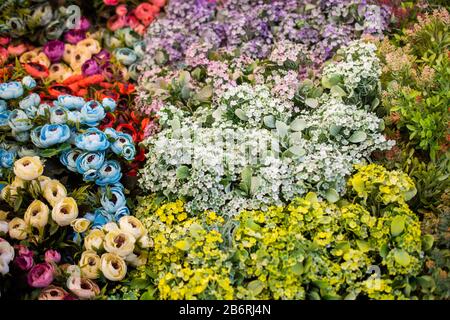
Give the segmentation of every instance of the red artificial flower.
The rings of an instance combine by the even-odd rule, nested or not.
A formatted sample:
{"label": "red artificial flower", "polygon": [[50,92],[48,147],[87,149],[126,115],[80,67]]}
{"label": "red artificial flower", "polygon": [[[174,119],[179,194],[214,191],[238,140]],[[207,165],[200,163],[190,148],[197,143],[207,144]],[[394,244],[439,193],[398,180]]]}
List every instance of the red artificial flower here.
{"label": "red artificial flower", "polygon": [[78,81],[77,84],[81,87],[87,87],[100,83],[104,81],[104,76],[102,75],[97,74],[90,76],[86,77],[83,79]]}
{"label": "red artificial flower", "polygon": [[73,95],[74,93],[71,88],[62,84],[56,83],[54,84],[53,84],[48,88],[48,92],[49,94],[52,98],[56,98],[61,95]]}
{"label": "red artificial flower", "polygon": [[121,123],[115,128],[117,132],[118,131],[130,134],[131,135],[134,142],[136,142],[138,138],[138,134],[135,128],[131,124],[127,123]]}
{"label": "red artificial flower", "polygon": [[48,68],[38,63],[35,63],[32,62],[24,64],[24,68],[27,73],[31,76],[35,78],[43,78],[48,77],[49,73]]}
{"label": "red artificial flower", "polygon": [[120,82],[116,83],[117,87],[118,85],[119,91],[122,95],[128,95],[134,92],[135,91],[135,87],[133,84],[129,83],[121,83]]}
{"label": "red artificial flower", "polygon": [[116,121],[116,117],[113,113],[109,112],[107,112],[105,117],[102,121],[100,127],[101,130],[103,130],[107,128],[112,128],[114,125]]}
{"label": "red artificial flower", "polygon": [[86,97],[88,94],[88,90],[83,88],[84,89],[79,89],[76,93],[77,96],[82,97]]}
{"label": "red artificial flower", "polygon": [[96,98],[98,100],[103,100],[104,98],[108,97],[116,101],[120,98],[120,96],[117,92],[112,90],[105,89],[103,90],[99,90],[95,92]]}
{"label": "red artificial flower", "polygon": [[83,75],[79,74],[81,75],[73,75],[64,80],[63,83],[65,85],[69,85],[77,82],[83,79],[84,78]]}

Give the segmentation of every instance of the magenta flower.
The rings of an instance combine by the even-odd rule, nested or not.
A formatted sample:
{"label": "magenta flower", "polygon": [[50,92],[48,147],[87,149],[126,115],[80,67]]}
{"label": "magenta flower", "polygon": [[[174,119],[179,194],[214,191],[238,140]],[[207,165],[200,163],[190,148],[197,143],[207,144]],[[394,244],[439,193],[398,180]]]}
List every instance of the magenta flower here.
{"label": "magenta flower", "polygon": [[79,22],[76,27],[75,29],[78,30],[84,31],[84,32],[88,30],[89,29],[91,25],[89,21],[86,17],[85,18],[84,16],[80,18]]}
{"label": "magenta flower", "polygon": [[95,60],[96,59],[89,59],[82,65],[81,69],[84,76],[89,76],[100,73],[100,68],[98,64]]}
{"label": "magenta flower", "polygon": [[33,256],[33,252],[26,247],[27,246],[20,245],[16,245],[15,247],[18,251],[14,260],[14,264],[19,268],[22,270],[26,271],[30,269],[34,264]]}
{"label": "magenta flower", "polygon": [[51,40],[53,41],[49,41],[44,45],[43,50],[44,52],[51,61],[53,63],[59,62],[63,56],[64,53],[65,43],[59,40]]}
{"label": "magenta flower", "polygon": [[72,44],[76,44],[80,41],[85,39],[86,37],[85,31],[83,31],[79,29],[68,30],[64,35],[64,40]]}
{"label": "magenta flower", "polygon": [[27,279],[28,283],[31,287],[40,288],[44,288],[48,286],[53,282],[54,278],[54,274],[55,270],[53,264],[46,262],[35,265],[28,273]]}
{"label": "magenta flower", "polygon": [[61,255],[58,251],[51,249],[50,249],[45,252],[44,257],[45,261],[49,263],[53,263],[57,264],[59,263],[61,259]]}
{"label": "magenta flower", "polygon": [[111,55],[107,50],[103,49],[97,54],[93,57],[99,62],[109,62]]}

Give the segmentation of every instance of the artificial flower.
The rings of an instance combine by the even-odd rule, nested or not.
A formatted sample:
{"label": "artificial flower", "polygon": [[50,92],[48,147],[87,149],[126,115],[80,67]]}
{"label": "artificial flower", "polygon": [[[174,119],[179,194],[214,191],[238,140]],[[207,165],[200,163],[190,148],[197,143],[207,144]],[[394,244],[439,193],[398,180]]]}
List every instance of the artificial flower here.
{"label": "artificial flower", "polygon": [[41,229],[47,225],[48,221],[49,214],[49,210],[48,206],[39,200],[34,200],[28,207],[26,211],[24,216],[24,220],[26,224],[36,228]]}
{"label": "artificial flower", "polygon": [[111,281],[119,281],[123,279],[126,275],[127,271],[127,266],[123,258],[115,254],[111,253],[104,253],[101,257],[101,271],[105,278]]}
{"label": "artificial flower", "polygon": [[44,197],[53,208],[56,204],[67,196],[67,191],[64,185],[57,180],[53,179],[46,182],[42,190],[43,191],[43,195]]}
{"label": "artificial flower", "polygon": [[60,226],[65,226],[70,225],[72,221],[76,219],[78,215],[78,206],[75,200],[71,197],[65,197],[55,204],[52,210],[52,219]]}

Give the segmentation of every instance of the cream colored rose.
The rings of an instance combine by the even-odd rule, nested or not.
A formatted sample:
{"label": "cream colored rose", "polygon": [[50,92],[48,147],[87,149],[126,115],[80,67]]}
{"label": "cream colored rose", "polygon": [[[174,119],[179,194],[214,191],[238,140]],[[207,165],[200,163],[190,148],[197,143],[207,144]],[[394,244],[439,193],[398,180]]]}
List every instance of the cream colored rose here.
{"label": "cream colored rose", "polygon": [[103,231],[99,229],[94,229],[89,232],[89,234],[85,237],[84,242],[84,247],[88,250],[98,251],[102,249],[103,247],[103,243],[105,235]]}
{"label": "cream colored rose", "polygon": [[9,234],[11,238],[19,240],[23,240],[27,238],[27,226],[24,220],[20,218],[17,217],[12,219],[9,223]]}
{"label": "cream colored rose", "polygon": [[145,234],[145,235],[138,239],[137,243],[140,248],[145,249],[149,248],[153,246],[153,241],[149,238],[147,234]]}
{"label": "cream colored rose", "polygon": [[5,240],[1,239],[0,242],[0,260],[4,261],[7,264],[13,260],[15,255],[14,248]]}
{"label": "cream colored rose", "polygon": [[122,231],[127,232],[133,235],[135,239],[138,239],[147,233],[147,232],[140,220],[133,216],[123,216],[119,221],[119,226]]}
{"label": "cream colored rose", "polygon": [[130,233],[125,232],[121,230],[114,230],[107,233],[104,240],[104,248],[107,252],[116,254],[122,257],[124,257],[132,253],[134,249],[135,239]]}
{"label": "cream colored rose", "polygon": [[142,252],[138,255],[137,255],[133,253],[125,257],[125,261],[131,265],[132,266],[137,268],[138,267],[145,265],[147,262],[148,257],[148,253],[146,252]]}
{"label": "cream colored rose", "polygon": [[5,274],[9,273],[9,263],[6,263],[8,262],[2,260],[1,258],[0,260],[0,275],[7,275]]}
{"label": "cream colored rose", "polygon": [[43,190],[43,195],[44,197],[50,204],[53,207],[61,200],[65,198],[67,195],[67,191],[64,185],[62,184],[57,180],[51,180],[46,183],[45,184]]}
{"label": "cream colored rose", "polygon": [[91,38],[92,39],[87,38],[78,42],[76,45],[76,50],[79,52],[88,52],[93,55],[96,54],[97,54],[101,51],[101,47],[100,43],[96,40]]}
{"label": "cream colored rose", "polygon": [[114,230],[120,230],[118,226],[115,222],[110,222],[108,223],[107,223],[102,227],[103,231],[107,233]]}
{"label": "cream colored rose", "polygon": [[83,218],[79,218],[74,220],[71,222],[71,225],[75,232],[79,233],[83,233],[84,232],[88,229],[91,222],[87,219]]}
{"label": "cream colored rose", "polygon": [[7,234],[9,229],[9,225],[7,221],[1,221],[0,219],[0,235],[5,234]]}
{"label": "cream colored rose", "polygon": [[100,275],[101,260],[100,258],[95,251],[91,250],[87,250],[82,253],[79,263],[80,268],[83,276],[89,279],[97,279]]}
{"label": "cream colored rose", "polygon": [[123,258],[115,254],[111,253],[104,253],[101,258],[101,270],[103,274],[108,280],[113,281],[119,281],[123,279],[126,275],[127,271],[127,266]]}
{"label": "cream colored rose", "polygon": [[35,179],[42,175],[44,168],[42,163],[39,157],[35,156],[26,156],[14,162],[14,174],[18,177],[24,180],[30,181]]}
{"label": "cream colored rose", "polygon": [[71,222],[77,218],[78,214],[78,207],[76,201],[70,197],[66,197],[61,200],[53,207],[52,214],[52,219],[60,226],[65,226],[70,225]]}
{"label": "cream colored rose", "polygon": [[70,276],[68,279],[66,284],[68,289],[80,299],[92,299],[99,294],[100,294],[100,290],[97,284],[93,281],[89,279],[77,277],[78,276]]}
{"label": "cream colored rose", "polygon": [[50,181],[52,181],[52,179],[46,176],[40,176],[39,178],[38,176],[38,181],[40,185],[42,191],[43,190],[44,190],[45,185]]}
{"label": "cream colored rose", "polygon": [[49,212],[49,210],[48,206],[41,201],[39,200],[34,200],[29,206],[26,211],[24,217],[26,224],[36,228],[42,228],[46,226],[48,222]]}

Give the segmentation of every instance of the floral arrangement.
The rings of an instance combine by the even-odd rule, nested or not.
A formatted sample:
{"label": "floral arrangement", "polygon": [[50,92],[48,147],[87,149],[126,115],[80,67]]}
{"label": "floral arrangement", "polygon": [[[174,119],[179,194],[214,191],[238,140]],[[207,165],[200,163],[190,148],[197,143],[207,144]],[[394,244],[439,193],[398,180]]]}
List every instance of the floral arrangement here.
{"label": "floral arrangement", "polygon": [[170,0],[57,0],[5,0],[0,5],[0,298],[49,300],[250,299],[449,299],[449,225],[450,191],[448,145],[449,7],[444,1],[356,0]]}

